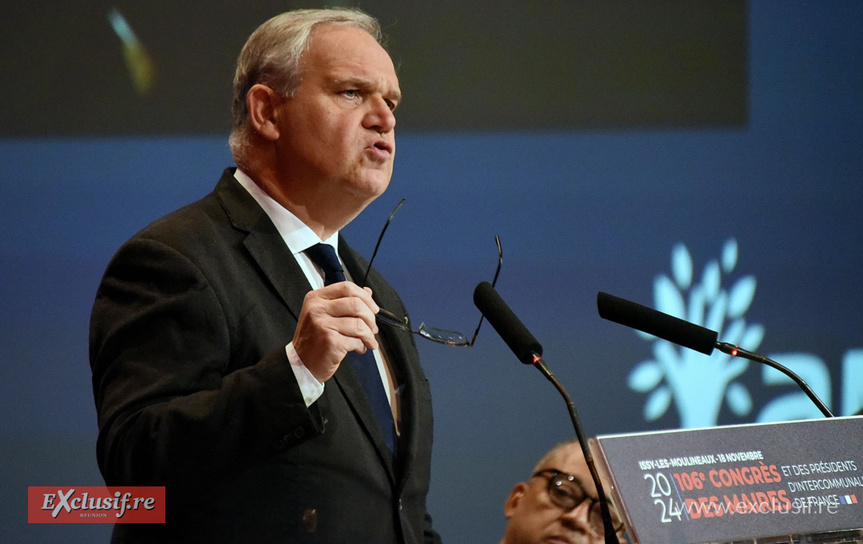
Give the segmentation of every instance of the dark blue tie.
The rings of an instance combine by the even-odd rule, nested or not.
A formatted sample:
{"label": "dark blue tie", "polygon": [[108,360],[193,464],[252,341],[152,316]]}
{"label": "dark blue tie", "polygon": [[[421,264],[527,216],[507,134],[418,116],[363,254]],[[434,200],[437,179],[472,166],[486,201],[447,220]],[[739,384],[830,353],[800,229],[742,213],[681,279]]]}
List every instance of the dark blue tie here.
{"label": "dark blue tie", "polygon": [[[396,435],[391,406],[383,385],[374,355],[372,350],[367,350],[364,354],[349,352],[348,357],[355,373],[360,381],[385,440],[391,452],[395,455]],[[346,280],[343,269],[332,246],[319,243],[307,249],[306,253],[311,259],[324,273],[326,285]]]}

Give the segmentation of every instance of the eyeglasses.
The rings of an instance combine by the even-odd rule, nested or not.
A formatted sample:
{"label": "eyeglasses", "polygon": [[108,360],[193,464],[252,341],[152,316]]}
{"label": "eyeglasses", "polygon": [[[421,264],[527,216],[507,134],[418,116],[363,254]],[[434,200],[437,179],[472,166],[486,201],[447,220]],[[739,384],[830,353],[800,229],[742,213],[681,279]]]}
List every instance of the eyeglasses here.
{"label": "eyeglasses", "polygon": [[[589,495],[578,478],[555,469],[544,469],[533,474],[531,478],[542,477],[548,478],[547,493],[552,503],[566,511],[571,511],[584,502],[589,500],[588,511],[588,521],[591,531],[597,536],[602,536],[604,532],[604,527],[599,500]],[[620,532],[623,527],[623,523],[617,511],[613,505],[609,504],[609,512],[613,527],[616,532]]]}
{"label": "eyeglasses", "polygon": [[[407,316],[399,316],[381,307],[376,315],[378,322],[393,327],[415,334],[432,341],[447,345],[469,347],[473,346],[484,319],[482,315],[470,341],[463,333],[451,330],[429,327],[422,323],[416,331],[412,327]],[[386,231],[394,216],[404,203],[406,199],[402,199],[395,207],[389,216],[379,236],[360,287],[364,287],[381,242]],[[502,264],[502,250],[499,237],[495,235],[495,242],[497,247],[498,257],[497,267],[491,285],[495,286]]]}

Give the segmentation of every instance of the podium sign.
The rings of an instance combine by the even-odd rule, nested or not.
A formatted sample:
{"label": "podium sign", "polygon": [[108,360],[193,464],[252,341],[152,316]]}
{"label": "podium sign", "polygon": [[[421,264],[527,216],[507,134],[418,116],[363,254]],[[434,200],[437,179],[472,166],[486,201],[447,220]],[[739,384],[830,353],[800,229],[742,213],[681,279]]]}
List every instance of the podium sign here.
{"label": "podium sign", "polygon": [[601,436],[591,440],[591,447],[598,464],[613,486],[612,495],[620,507],[632,542],[648,544],[667,542],[692,544],[714,542],[731,542],[778,536],[821,534],[863,528],[863,417],[845,417],[769,424],[754,424],[700,429]]}

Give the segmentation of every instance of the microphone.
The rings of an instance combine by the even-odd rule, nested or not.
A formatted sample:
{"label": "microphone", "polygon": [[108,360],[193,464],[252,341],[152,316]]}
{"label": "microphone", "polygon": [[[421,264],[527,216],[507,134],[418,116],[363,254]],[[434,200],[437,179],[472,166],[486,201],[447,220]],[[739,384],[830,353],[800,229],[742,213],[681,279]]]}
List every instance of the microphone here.
{"label": "microphone", "polygon": [[542,347],[488,282],[482,282],[474,290],[474,302],[476,306],[522,363],[534,365],[558,390],[566,402],[576,435],[597,490],[604,527],[605,544],[620,544],[611,520],[609,506],[591,453],[581,427],[574,403],[562,385],[546,366],[542,358]]}
{"label": "microphone", "polygon": [[597,304],[599,315],[603,318],[641,331],[693,350],[709,355],[713,352],[718,337],[718,333],[697,325],[644,306],[600,291],[597,296]]}
{"label": "microphone", "polygon": [[826,417],[833,417],[832,413],[802,378],[785,366],[762,355],[750,352],[730,343],[717,341],[718,333],[714,331],[636,303],[602,292],[597,293],[597,306],[599,314],[602,318],[636,329],[690,349],[709,355],[716,349],[733,357],[739,356],[752,361],[768,365],[780,371],[795,382]]}
{"label": "microphone", "polygon": [[474,290],[474,302],[476,306],[522,363],[527,364],[533,364],[542,354],[543,350],[540,344],[526,328],[502,299],[489,282],[481,282]]}

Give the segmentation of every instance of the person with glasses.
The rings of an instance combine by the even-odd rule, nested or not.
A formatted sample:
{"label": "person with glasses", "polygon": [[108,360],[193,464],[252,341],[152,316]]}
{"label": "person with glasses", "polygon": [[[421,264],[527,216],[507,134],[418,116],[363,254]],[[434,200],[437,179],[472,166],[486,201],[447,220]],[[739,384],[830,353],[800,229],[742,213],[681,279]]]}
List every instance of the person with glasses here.
{"label": "person with glasses", "polygon": [[[100,470],[108,486],[165,486],[166,524],[115,524],[113,542],[287,543],[298,542],[412,544],[441,542],[425,506],[429,487],[433,422],[430,389],[420,364],[415,342],[421,335],[442,343],[468,344],[443,330],[411,325],[399,295],[339,234],[343,228],[389,187],[395,153],[395,111],[402,98],[398,78],[375,19],[355,9],[288,11],[265,22],[250,37],[239,55],[234,82],[234,125],[229,142],[237,168],[227,168],[211,194],[147,226],[119,249],[104,272],[91,315],[90,361],[99,428],[97,455]],[[378,320],[383,308],[397,323]]]}
{"label": "person with glasses", "polygon": [[[605,543],[603,522],[595,486],[578,440],[559,444],[546,453],[536,466],[530,478],[516,485],[504,504],[504,512],[508,521],[501,544],[601,544]],[[625,543],[623,523],[616,509],[610,504],[611,519],[621,543]]]}

